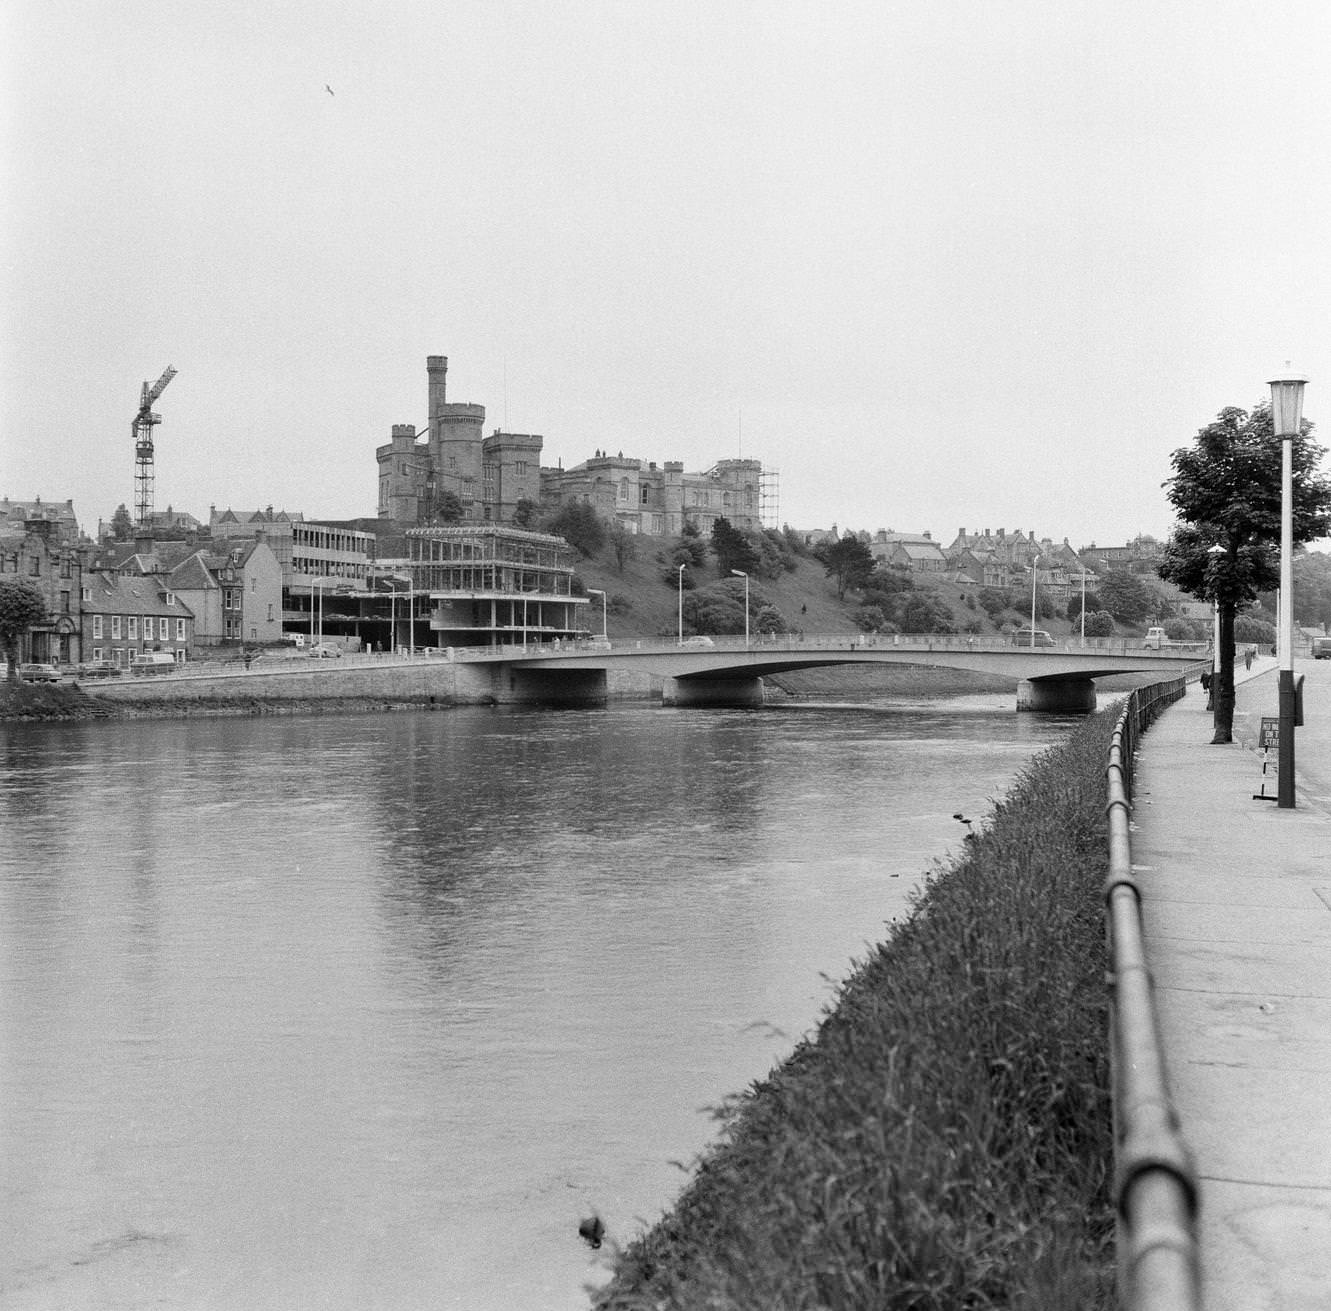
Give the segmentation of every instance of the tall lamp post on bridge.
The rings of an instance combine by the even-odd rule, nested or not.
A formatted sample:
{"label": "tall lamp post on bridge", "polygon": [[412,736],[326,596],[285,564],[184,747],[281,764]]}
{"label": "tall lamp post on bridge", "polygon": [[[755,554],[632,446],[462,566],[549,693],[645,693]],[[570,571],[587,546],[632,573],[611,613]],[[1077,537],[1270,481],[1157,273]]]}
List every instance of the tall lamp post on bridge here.
{"label": "tall lamp post on bridge", "polygon": [[1041,557],[1037,553],[1032,560],[1032,588],[1030,645],[1032,650],[1035,646],[1036,612],[1036,588],[1038,564]]}
{"label": "tall lamp post on bridge", "polygon": [[1293,587],[1292,568],[1293,546],[1293,439],[1300,433],[1303,393],[1307,376],[1291,369],[1287,360],[1284,370],[1270,381],[1273,430],[1282,443],[1282,491],[1279,626],[1280,651],[1278,681],[1279,710],[1278,779],[1278,808],[1295,808],[1295,743],[1296,695],[1293,671]]}
{"label": "tall lamp post on bridge", "polygon": [[749,576],[747,572],[741,570],[731,569],[732,575],[743,577],[745,582],[745,601],[744,605],[745,615],[745,649],[749,649],[750,641],[749,618]]}
{"label": "tall lamp post on bridge", "polygon": [[682,595],[683,591],[682,582],[684,571],[688,562],[683,562],[678,567],[678,642],[681,647],[683,643],[682,620]]}
{"label": "tall lamp post on bridge", "polygon": [[587,589],[589,596],[595,596],[599,595],[602,599],[603,623],[602,639],[608,640],[607,607],[606,593],[603,589],[592,589]]}

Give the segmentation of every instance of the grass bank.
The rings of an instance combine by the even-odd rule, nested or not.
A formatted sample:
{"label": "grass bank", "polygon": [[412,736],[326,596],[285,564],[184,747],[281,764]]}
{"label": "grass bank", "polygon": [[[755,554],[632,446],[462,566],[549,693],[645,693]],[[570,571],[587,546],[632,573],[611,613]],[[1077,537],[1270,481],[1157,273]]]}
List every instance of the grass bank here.
{"label": "grass bank", "polygon": [[616,1257],[614,1280],[593,1296],[601,1311],[673,1308],[855,1309],[1108,1308],[1113,1300],[1112,1136],[1101,886],[1106,865],[1105,766],[1115,710],[1091,716],[1067,740],[1029,765],[961,857],[935,871],[909,917],[847,979],[816,1032],[766,1078],[724,1108],[721,1133],[672,1211]]}

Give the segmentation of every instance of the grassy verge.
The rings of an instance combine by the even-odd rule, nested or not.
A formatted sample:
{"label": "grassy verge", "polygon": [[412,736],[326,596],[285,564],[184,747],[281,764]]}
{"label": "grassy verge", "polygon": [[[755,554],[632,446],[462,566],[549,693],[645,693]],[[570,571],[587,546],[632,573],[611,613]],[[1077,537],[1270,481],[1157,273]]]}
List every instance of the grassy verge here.
{"label": "grassy verge", "polygon": [[908,919],[853,972],[816,1032],[767,1078],[725,1108],[721,1135],[672,1211],[616,1257],[615,1278],[593,1298],[603,1311],[645,1308],[906,1309],[1109,1307],[1112,1303],[1111,1116],[1101,884],[1106,862],[1104,771],[1114,712],[1092,715],[1064,744],[1043,754],[1022,775],[962,856],[933,876]]}

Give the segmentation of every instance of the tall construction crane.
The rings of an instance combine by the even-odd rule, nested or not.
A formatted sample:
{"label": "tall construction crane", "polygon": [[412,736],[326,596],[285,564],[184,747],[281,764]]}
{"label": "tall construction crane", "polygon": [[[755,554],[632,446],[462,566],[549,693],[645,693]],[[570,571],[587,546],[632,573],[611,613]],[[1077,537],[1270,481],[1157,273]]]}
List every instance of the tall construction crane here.
{"label": "tall construction crane", "polygon": [[150,409],[177,371],[169,365],[152,387],[147,381],[143,382],[139,409],[132,425],[136,456],[135,483],[136,525],[142,529],[150,528],[154,505],[154,449],[152,428],[161,421],[161,417]]}

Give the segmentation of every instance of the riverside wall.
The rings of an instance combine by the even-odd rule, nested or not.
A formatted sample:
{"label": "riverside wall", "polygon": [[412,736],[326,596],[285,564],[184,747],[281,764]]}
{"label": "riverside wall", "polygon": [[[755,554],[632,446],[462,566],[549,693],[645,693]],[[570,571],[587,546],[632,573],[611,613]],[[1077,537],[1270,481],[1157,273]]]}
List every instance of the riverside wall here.
{"label": "riverside wall", "polygon": [[[337,708],[395,706],[437,707],[502,704],[529,699],[515,694],[508,666],[498,662],[459,662],[432,660],[407,663],[319,663],[315,666],[219,672],[189,671],[161,676],[85,683],[82,690],[96,701],[128,714],[241,713],[281,707]],[[607,672],[602,700],[645,699],[660,693],[660,679],[618,671]]]}

